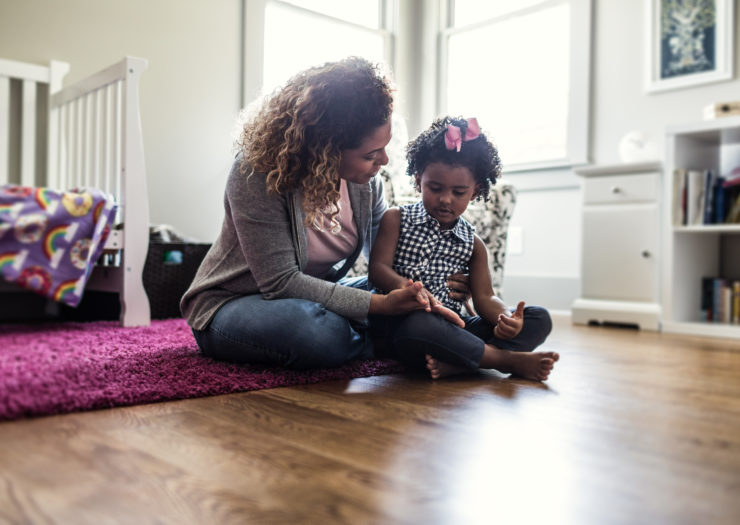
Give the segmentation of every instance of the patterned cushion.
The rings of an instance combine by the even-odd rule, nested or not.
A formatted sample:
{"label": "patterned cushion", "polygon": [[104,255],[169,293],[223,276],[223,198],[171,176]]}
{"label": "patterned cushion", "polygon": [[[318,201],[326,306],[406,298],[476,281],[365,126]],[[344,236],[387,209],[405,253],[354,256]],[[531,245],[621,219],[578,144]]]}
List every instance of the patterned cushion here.
{"label": "patterned cushion", "polygon": [[[496,185],[492,188],[487,201],[475,201],[468,206],[464,216],[476,228],[476,232],[486,245],[489,253],[489,264],[494,291],[500,296],[503,279],[506,251],[506,246],[508,226],[516,204],[516,191],[513,185],[507,182],[499,180]],[[387,171],[382,170],[381,175],[384,181],[386,199],[390,206],[418,201],[418,196],[402,187],[396,190],[390,176]],[[367,261],[361,256],[350,271],[348,276],[367,275]],[[404,175],[403,183],[408,178]]]}

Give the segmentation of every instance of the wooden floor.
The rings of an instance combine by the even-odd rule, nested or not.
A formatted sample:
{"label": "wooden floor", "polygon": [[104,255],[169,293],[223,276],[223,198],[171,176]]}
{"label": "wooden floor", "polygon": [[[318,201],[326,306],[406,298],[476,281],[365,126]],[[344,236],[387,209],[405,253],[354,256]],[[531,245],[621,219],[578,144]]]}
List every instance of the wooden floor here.
{"label": "wooden floor", "polygon": [[0,424],[0,523],[139,524],[317,523],[384,524],[562,523],[567,524],[740,524],[740,341],[695,338],[604,327],[573,327],[565,317],[558,320],[546,348],[560,351],[562,358],[546,385],[510,379],[495,372],[435,382],[421,378],[386,376],[19,421]]}

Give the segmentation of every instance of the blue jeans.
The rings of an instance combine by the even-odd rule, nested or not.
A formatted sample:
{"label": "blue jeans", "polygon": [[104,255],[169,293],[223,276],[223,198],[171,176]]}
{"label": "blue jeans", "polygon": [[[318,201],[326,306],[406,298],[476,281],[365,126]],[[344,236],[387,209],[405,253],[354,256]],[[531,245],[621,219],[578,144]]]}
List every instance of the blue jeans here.
{"label": "blue jeans", "polygon": [[425,369],[425,355],[429,354],[442,362],[477,370],[484,351],[484,345],[488,343],[501,349],[530,352],[543,343],[553,328],[551,318],[547,309],[537,306],[526,306],[524,310],[524,321],[522,331],[515,337],[509,340],[498,339],[494,334],[494,325],[480,317],[462,317],[466,323],[465,328],[461,328],[437,315],[419,311],[402,317],[370,316],[371,329],[375,337],[382,338],[386,341],[390,355],[399,360],[410,370]]}
{"label": "blue jeans", "polygon": [[[276,366],[298,369],[333,367],[358,359],[369,359],[374,357],[373,339],[382,343],[389,355],[401,361],[410,369],[424,368],[424,355],[429,354],[442,361],[476,370],[483,354],[485,343],[492,343],[499,348],[520,351],[530,351],[541,344],[550,332],[552,325],[549,314],[544,308],[533,306],[524,307],[524,328],[518,336],[508,341],[497,339],[493,334],[493,325],[478,317],[467,317],[465,330],[436,315],[421,311],[402,316],[371,316],[366,324],[354,322],[326,309],[318,303],[301,299],[286,299],[266,300],[259,294],[232,299],[221,307],[204,331],[193,330],[197,344],[204,354],[218,360]],[[344,285],[367,290],[367,278],[361,277],[339,281]]]}
{"label": "blue jeans", "polygon": [[217,312],[205,330],[201,331],[193,330],[196,342],[204,354],[218,360],[245,363],[271,365],[296,369],[335,367],[356,359],[369,359],[373,357],[373,348],[366,327],[358,323],[354,323],[314,302],[301,299],[284,299],[266,300],[260,295],[238,297],[226,303]]}

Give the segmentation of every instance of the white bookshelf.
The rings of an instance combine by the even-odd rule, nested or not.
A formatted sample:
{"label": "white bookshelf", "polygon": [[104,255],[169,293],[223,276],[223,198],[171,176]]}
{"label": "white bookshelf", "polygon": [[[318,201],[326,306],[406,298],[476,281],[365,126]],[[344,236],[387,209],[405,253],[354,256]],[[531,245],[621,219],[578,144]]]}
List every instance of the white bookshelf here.
{"label": "white bookshelf", "polygon": [[721,174],[727,174],[734,168],[740,166],[740,117],[725,117],[693,124],[669,127],[666,131],[666,151],[664,197],[664,211],[663,266],[661,291],[662,313],[662,331],[714,337],[740,338],[740,325],[705,321],[701,319],[701,281],[703,277],[723,277],[729,279],[740,279],[740,224],[693,225],[689,226],[674,225],[673,216],[674,169],[716,170]]}

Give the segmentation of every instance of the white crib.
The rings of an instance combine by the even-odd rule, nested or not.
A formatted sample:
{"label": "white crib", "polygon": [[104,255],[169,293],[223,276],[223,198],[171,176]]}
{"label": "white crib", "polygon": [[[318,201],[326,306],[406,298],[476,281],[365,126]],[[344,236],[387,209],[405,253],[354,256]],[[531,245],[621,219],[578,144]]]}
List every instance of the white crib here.
{"label": "white crib", "polygon": [[147,65],[146,59],[128,57],[74,84],[62,88],[62,82],[70,67],[64,62],[52,61],[47,67],[0,58],[0,184],[13,184],[32,187],[47,187],[61,190],[86,187],[100,189],[113,195],[119,205],[115,229],[107,239],[104,258],[95,268],[85,289],[119,293],[121,307],[121,323],[125,326],[141,326],[150,324],[150,309],[142,278],[149,240],[149,212],[143,143],[139,110],[139,79]]}

